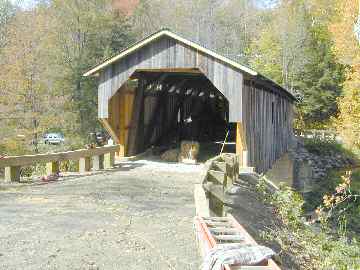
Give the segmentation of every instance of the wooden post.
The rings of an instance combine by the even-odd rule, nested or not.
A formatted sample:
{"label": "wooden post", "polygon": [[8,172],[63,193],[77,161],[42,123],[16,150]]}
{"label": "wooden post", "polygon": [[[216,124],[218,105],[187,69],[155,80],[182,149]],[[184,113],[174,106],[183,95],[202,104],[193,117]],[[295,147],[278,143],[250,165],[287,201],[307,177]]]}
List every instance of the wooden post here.
{"label": "wooden post", "polygon": [[120,147],[119,148],[119,152],[116,153],[116,156],[120,157],[124,157],[126,152],[125,145],[126,144],[125,137],[125,130],[127,123],[125,123],[126,121],[126,115],[127,111],[126,111],[129,107],[127,104],[126,96],[128,96],[123,91],[119,98],[119,110],[120,108],[119,117],[119,124],[118,122],[119,128],[119,143]]}
{"label": "wooden post", "polygon": [[90,171],[90,157],[83,157],[79,159],[79,172],[81,173],[85,172]]}
{"label": "wooden post", "polygon": [[9,182],[20,181],[20,168],[22,167],[16,166],[13,166],[9,167],[5,167],[5,182]]}
{"label": "wooden post", "polygon": [[93,170],[100,170],[104,168],[104,155],[96,155],[92,157],[92,160]]}
{"label": "wooden post", "polygon": [[49,175],[56,174],[60,171],[59,166],[59,162],[50,162],[46,163],[46,174]]}
{"label": "wooden post", "polygon": [[104,155],[104,165],[105,169],[113,168],[114,164],[115,154],[114,152],[109,152]]}
{"label": "wooden post", "polygon": [[241,122],[238,122],[237,124],[236,135],[236,153],[240,158],[239,166],[242,167],[248,167],[248,153],[247,149],[246,140],[245,134],[243,126]]}
{"label": "wooden post", "polygon": [[138,79],[139,81],[137,89],[136,88],[133,104],[133,112],[131,116],[132,117],[131,122],[131,129],[129,130],[127,143],[127,147],[126,151],[128,155],[135,155],[144,151],[144,97],[144,93],[146,85],[144,78],[140,77]]}

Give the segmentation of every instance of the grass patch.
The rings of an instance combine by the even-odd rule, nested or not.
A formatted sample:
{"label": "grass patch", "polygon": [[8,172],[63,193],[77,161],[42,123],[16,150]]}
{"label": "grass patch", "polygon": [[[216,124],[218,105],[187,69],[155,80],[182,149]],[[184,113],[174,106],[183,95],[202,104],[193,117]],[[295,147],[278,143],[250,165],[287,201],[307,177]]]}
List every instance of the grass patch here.
{"label": "grass patch", "polygon": [[311,153],[320,156],[341,155],[342,157],[350,159],[355,163],[359,164],[359,153],[355,152],[352,150],[348,149],[342,144],[332,140],[309,139],[304,139],[304,147]]}

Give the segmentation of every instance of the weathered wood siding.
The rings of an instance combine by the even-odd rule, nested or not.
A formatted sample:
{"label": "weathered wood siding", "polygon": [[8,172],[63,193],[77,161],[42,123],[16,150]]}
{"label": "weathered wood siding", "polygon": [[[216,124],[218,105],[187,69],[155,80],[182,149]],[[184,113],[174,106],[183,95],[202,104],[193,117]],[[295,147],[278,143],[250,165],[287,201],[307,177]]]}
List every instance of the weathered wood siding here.
{"label": "weathered wood siding", "polygon": [[293,135],[292,127],[293,111],[293,105],[289,98],[283,96],[267,90],[263,87],[254,84],[247,81],[244,86],[243,99],[243,113],[244,119],[243,123],[249,155],[249,165],[256,168],[257,173],[261,173],[267,171],[277,159],[279,159],[284,153],[288,151]]}
{"label": "weathered wood siding", "polygon": [[157,40],[132,53],[121,60],[105,68],[100,74],[100,80],[98,92],[98,108],[99,118],[108,118],[109,111],[108,106],[109,100],[118,90],[125,81],[138,69],[180,68],[197,68],[201,70],[214,85],[229,101],[229,118],[230,122],[235,122],[242,121],[242,112],[241,108],[242,100],[243,74],[227,64],[222,62],[193,48],[183,44],[178,41],[168,37],[162,37]]}
{"label": "weathered wood siding", "polygon": [[103,119],[102,123],[104,124],[104,121],[106,121],[107,130],[112,137],[116,143],[120,145],[119,156],[125,156],[127,152],[126,148],[127,144],[133,109],[134,92],[133,89],[129,88],[125,85],[123,85],[120,91],[113,95],[109,101],[109,114],[107,119]]}
{"label": "weathered wood siding", "polygon": [[[238,122],[238,127],[241,127],[248,154],[249,165],[255,167],[257,172],[264,172],[270,168],[275,161],[283,155],[289,148],[292,138],[293,101],[290,94],[286,94],[284,90],[268,81],[260,76],[245,75],[249,81],[244,82],[244,71],[237,69],[220,59],[214,57],[168,36],[162,36],[157,39],[104,68],[100,73],[100,80],[98,92],[98,100],[99,118],[104,120],[115,119],[118,108],[112,108],[120,105],[113,105],[111,98],[118,92],[121,87],[137,69],[199,69],[227,99],[229,103],[229,122]],[[161,108],[168,111],[167,117],[151,120],[158,102],[156,97],[147,96],[143,94],[143,97],[134,100],[134,112],[132,116],[141,119],[141,125],[135,126],[136,119],[132,121],[133,125],[129,131],[140,130],[141,138],[146,137],[153,141],[163,133],[163,129],[173,117],[168,117],[174,113],[170,108]],[[132,141],[135,137],[129,134],[129,147],[131,152],[137,149]],[[148,105],[151,104],[149,111],[140,111],[144,103]],[[149,127],[151,123],[156,132],[150,136]],[[147,146],[147,141],[142,140],[140,149]],[[115,130],[119,133],[114,122]],[[143,83],[147,82],[145,77]]]}

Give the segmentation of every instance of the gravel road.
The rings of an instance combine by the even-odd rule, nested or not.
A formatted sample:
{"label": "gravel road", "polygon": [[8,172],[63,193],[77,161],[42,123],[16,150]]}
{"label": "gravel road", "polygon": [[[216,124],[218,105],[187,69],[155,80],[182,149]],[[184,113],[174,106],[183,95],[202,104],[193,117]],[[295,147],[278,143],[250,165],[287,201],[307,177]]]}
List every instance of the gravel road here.
{"label": "gravel road", "polygon": [[54,182],[48,183],[35,182],[29,185],[16,185],[0,186],[0,270],[78,269],[125,269],[153,270],[172,269],[198,269],[200,258],[196,247],[192,223],[195,210],[193,195],[193,184],[202,169],[201,165],[168,164],[141,160],[132,162],[123,162],[114,170],[80,176],[66,176]]}

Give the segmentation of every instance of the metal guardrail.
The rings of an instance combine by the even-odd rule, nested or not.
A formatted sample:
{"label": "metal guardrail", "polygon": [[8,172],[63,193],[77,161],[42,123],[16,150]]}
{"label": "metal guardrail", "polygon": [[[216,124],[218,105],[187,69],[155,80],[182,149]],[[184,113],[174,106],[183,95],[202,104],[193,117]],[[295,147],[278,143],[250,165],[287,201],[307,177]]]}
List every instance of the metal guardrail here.
{"label": "metal guardrail", "polygon": [[92,165],[93,170],[100,170],[104,168],[110,168],[114,166],[115,152],[119,152],[119,145],[112,146],[108,146],[85,149],[55,153],[31,155],[15,156],[8,156],[0,158],[0,168],[5,168],[5,182],[20,181],[20,171],[21,167],[34,165],[40,163],[46,163],[46,171],[48,175],[60,172],[59,171],[59,166],[61,161],[75,160],[79,160],[79,172],[90,171]]}
{"label": "metal guardrail", "polygon": [[335,140],[337,139],[337,135],[336,132],[329,130],[314,130],[316,129],[308,130],[296,130],[295,128],[294,132],[295,136],[301,137],[303,138],[307,138],[323,140]]}

